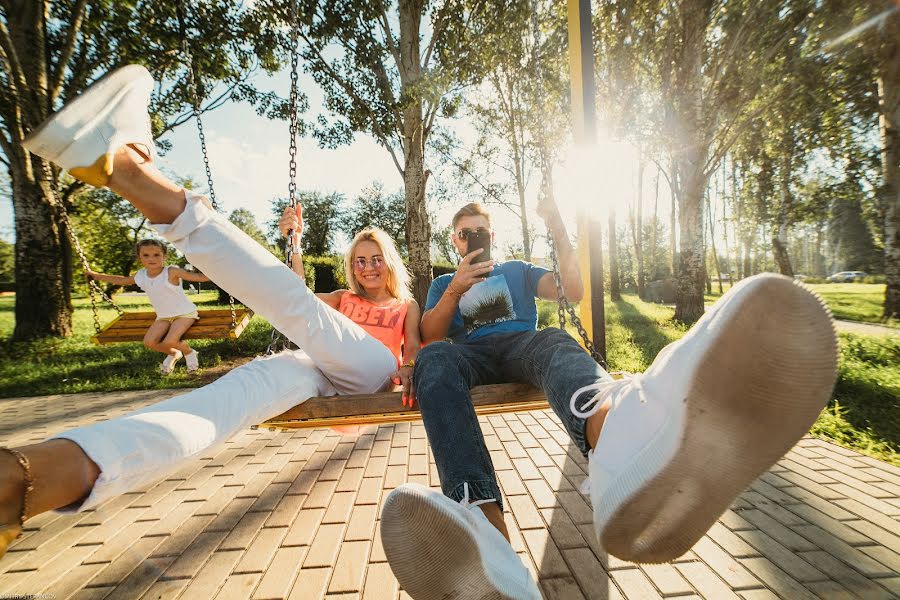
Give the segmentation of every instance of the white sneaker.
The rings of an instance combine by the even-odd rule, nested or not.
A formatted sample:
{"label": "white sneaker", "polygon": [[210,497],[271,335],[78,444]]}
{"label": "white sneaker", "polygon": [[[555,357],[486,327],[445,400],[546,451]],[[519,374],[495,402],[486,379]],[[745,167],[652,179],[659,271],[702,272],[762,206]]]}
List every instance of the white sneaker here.
{"label": "white sneaker", "polygon": [[574,414],[591,415],[605,402],[611,403],[596,448],[589,456],[590,488],[597,539],[609,553],[624,560],[651,563],[671,561],[689,550],[748,485],[792,447],[809,429],[829,399],[836,377],[837,344],[830,313],[819,297],[791,279],[769,273],[744,280],[727,293],[681,340],[665,347],[645,374],[622,380],[598,383],[588,411],[577,410],[578,392],[570,400]]}
{"label": "white sneaker", "polygon": [[196,350],[188,354],[184,355],[186,364],[187,372],[188,374],[194,373],[199,370],[199,364],[198,353]]}
{"label": "white sneaker", "polygon": [[168,354],[161,364],[160,371],[164,374],[171,374],[173,371],[177,362],[183,357],[181,351],[176,350],[174,354]]}
{"label": "white sneaker", "polygon": [[391,492],[385,501],[381,516],[381,536],[386,555],[391,568],[404,590],[415,600],[466,599],[490,599],[541,600],[541,595],[529,572],[508,542],[476,506],[492,500],[469,503],[467,498],[458,503],[438,492],[417,484],[403,484]]}
{"label": "white sneaker", "polygon": [[122,145],[131,144],[139,146],[147,156],[153,156],[153,145],[147,108],[153,85],[152,75],[141,65],[128,65],[107,74],[49,118],[23,141],[23,146],[33,153],[53,162],[69,172],[72,176],[96,187],[105,186],[112,172],[114,154]]}

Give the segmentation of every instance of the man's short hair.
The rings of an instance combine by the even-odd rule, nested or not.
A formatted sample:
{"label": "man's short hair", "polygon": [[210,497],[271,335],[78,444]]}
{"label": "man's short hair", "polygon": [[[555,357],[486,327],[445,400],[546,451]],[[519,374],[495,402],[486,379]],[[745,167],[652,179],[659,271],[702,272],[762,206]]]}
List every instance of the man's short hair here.
{"label": "man's short hair", "polygon": [[490,226],[491,220],[490,214],[482,203],[469,203],[458,210],[454,215],[452,219],[452,228],[455,230],[457,223],[461,218],[469,216],[481,216],[485,218]]}

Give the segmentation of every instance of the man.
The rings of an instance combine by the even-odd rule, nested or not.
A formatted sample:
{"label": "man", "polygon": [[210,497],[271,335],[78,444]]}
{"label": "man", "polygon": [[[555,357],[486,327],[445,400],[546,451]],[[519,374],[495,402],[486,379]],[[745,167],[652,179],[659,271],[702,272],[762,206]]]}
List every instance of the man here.
{"label": "man", "polygon": [[[557,299],[553,273],[523,261],[472,262],[482,250],[469,251],[468,241],[476,231],[490,232],[490,216],[479,204],[468,204],[453,216],[453,243],[463,258],[456,273],[433,281],[420,326],[424,343],[413,376],[420,408],[441,481],[443,494],[410,483],[399,487],[386,498],[382,514],[382,538],[388,560],[403,588],[414,598],[541,598],[538,588],[510,545],[502,513],[502,496],[469,393],[471,386],[518,381],[541,388],[574,443],[588,458],[591,497],[597,538],[609,553],[628,561],[657,563],[673,560],[691,548],[740,492],[806,433],[829,397],[836,374],[836,343],[829,312],[815,295],[791,280],[774,274],[744,279],[719,301],[683,339],[664,348],[646,373],[614,382],[568,334],[554,327],[536,331],[535,297]],[[569,299],[578,300],[583,295],[575,256],[556,205],[548,198],[537,208],[556,240],[563,288]]]}

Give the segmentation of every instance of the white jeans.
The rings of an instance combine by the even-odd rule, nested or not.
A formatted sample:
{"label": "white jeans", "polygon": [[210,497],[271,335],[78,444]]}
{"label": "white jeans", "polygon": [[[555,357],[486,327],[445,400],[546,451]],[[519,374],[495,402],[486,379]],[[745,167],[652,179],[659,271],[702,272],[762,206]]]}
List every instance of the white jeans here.
{"label": "white jeans", "polygon": [[240,301],[260,315],[302,349],[259,358],[237,368],[211,384],[112,420],[70,430],[53,437],[75,441],[102,471],[89,496],[81,503],[66,510],[86,510],[112,497],[153,482],[170,473],[185,460],[210,450],[250,425],[257,424],[315,396],[375,392],[387,387],[398,363],[388,348],[346,317],[320,301],[289,268],[210,207],[207,198],[187,192],[186,210],[171,224],[154,225],[157,231],[184,254],[189,262]]}

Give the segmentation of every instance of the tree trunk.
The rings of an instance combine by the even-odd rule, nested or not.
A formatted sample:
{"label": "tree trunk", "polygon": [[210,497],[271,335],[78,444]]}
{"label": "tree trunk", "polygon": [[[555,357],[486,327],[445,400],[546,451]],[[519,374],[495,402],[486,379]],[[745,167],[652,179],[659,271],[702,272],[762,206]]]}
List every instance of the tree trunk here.
{"label": "tree trunk", "polygon": [[818,222],[816,225],[816,232],[815,251],[813,261],[813,275],[816,277],[826,277],[825,261],[825,257],[823,254],[822,249],[824,241],[824,228],[822,223]]}
{"label": "tree trunk", "polygon": [[16,236],[15,245],[15,279],[16,285],[15,324],[12,339],[18,341],[50,336],[69,336],[72,332],[70,281],[71,264],[66,255],[65,233],[55,216],[55,201],[48,182],[39,170],[42,161],[35,156],[32,163],[23,151],[11,157],[11,178]]}
{"label": "tree trunk", "polygon": [[420,45],[420,28],[424,9],[422,3],[414,0],[402,0],[398,3],[400,31],[399,44],[400,56],[401,98],[410,98],[402,112],[402,127],[404,158],[404,186],[407,217],[406,228],[410,266],[413,279],[413,294],[419,305],[424,306],[432,278],[430,255],[431,229],[426,209],[426,194],[427,174],[424,167],[424,128],[421,92],[417,87],[422,76]]}
{"label": "tree trunk", "polygon": [[610,297],[612,301],[618,301],[622,299],[621,295],[618,262],[617,235],[616,228],[616,218],[615,211],[611,210],[609,218],[609,231],[610,275]]}
{"label": "tree trunk", "polygon": [[[793,277],[793,270],[788,249],[788,234],[790,214],[792,203],[792,194],[790,188],[790,176],[792,165],[790,154],[793,144],[789,138],[783,149],[787,154],[783,158],[781,178],[781,201],[779,211],[779,222],[776,230],[777,234],[772,237],[773,256],[780,273],[788,277]],[[785,135],[790,138],[790,134]]]}
{"label": "tree trunk", "polygon": [[638,178],[636,220],[633,235],[634,233],[636,256],[638,263],[637,289],[639,298],[644,299],[645,295],[645,277],[644,264],[643,241],[643,214],[642,210],[643,198],[643,175],[645,167],[645,161],[641,157],[638,170]]}
{"label": "tree trunk", "polygon": [[720,296],[724,293],[722,283],[722,276],[715,244],[715,233],[714,222],[711,209],[711,200],[707,197],[707,207],[709,226],[710,242],[718,283],[718,288]]}
{"label": "tree trunk", "polygon": [[880,121],[882,177],[881,195],[884,208],[884,264],[886,279],[886,285],[883,317],[888,318],[900,318],[900,19],[895,13],[882,24],[878,82]]}
{"label": "tree trunk", "polygon": [[673,278],[677,275],[677,261],[676,230],[676,215],[677,207],[676,194],[674,190],[670,189],[671,196],[670,219],[670,263]]}
{"label": "tree trunk", "polygon": [[656,272],[658,264],[658,255],[657,251],[658,239],[658,229],[659,225],[658,214],[659,186],[659,172],[658,169],[654,181],[654,187],[655,191],[654,198],[654,206],[652,224],[653,222],[653,227],[651,235],[651,263],[652,273]]}
{"label": "tree trunk", "polygon": [[748,230],[743,237],[743,269],[742,278],[750,277],[753,273],[752,262],[753,240],[752,231]]}
{"label": "tree trunk", "polygon": [[725,252],[727,276],[729,281],[729,285],[733,286],[733,282],[732,278],[733,266],[729,263],[732,259],[730,246],[727,213],[727,200],[725,194],[725,181],[723,177],[722,202],[722,206],[723,212],[722,216],[723,234],[725,245]]}
{"label": "tree trunk", "polygon": [[692,324],[704,314],[704,289],[705,261],[703,231],[703,201],[707,179],[704,171],[710,147],[710,134],[702,110],[703,75],[702,70],[704,47],[712,10],[712,0],[696,0],[681,6],[681,43],[674,65],[674,92],[672,100],[675,119],[672,138],[675,142],[674,162],[676,166],[675,177],[678,183],[679,235],[679,255],[677,263],[675,320]]}

